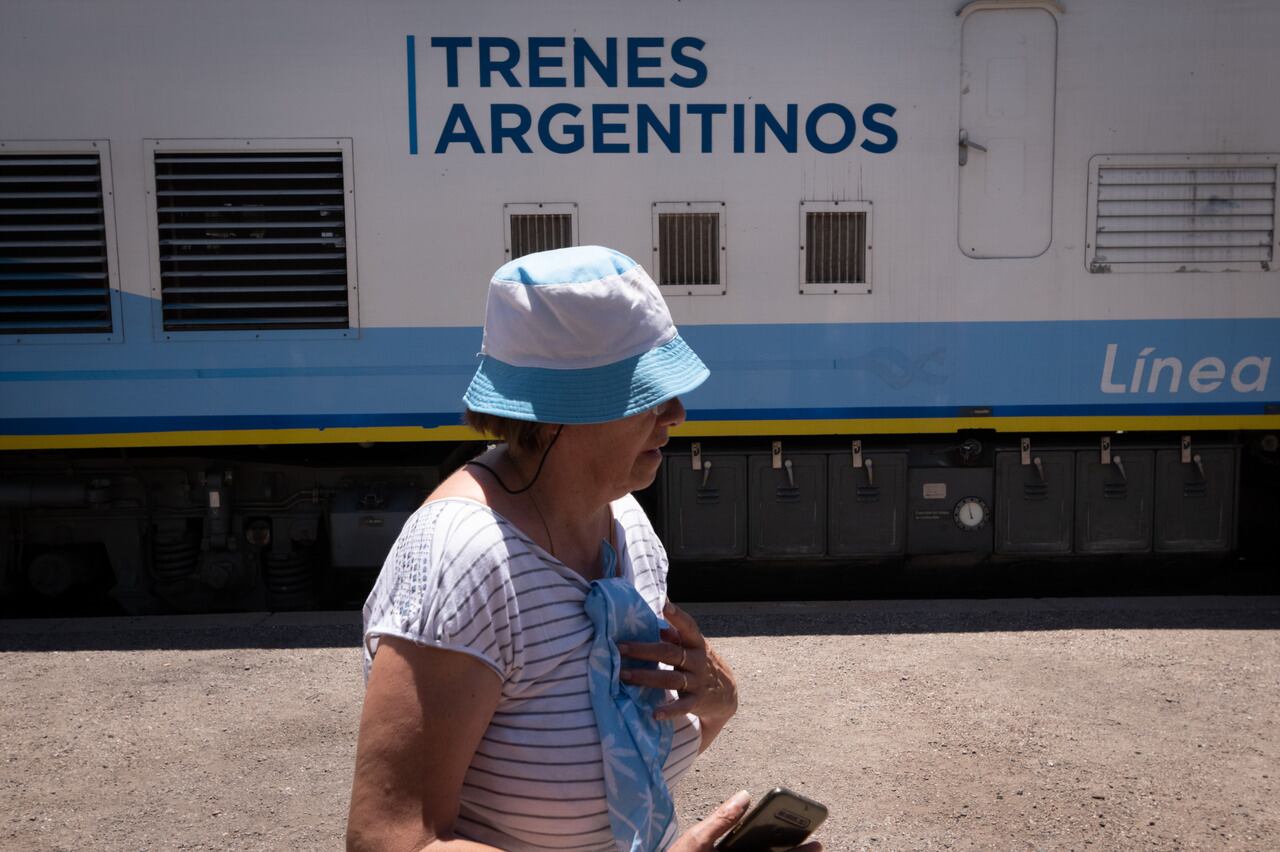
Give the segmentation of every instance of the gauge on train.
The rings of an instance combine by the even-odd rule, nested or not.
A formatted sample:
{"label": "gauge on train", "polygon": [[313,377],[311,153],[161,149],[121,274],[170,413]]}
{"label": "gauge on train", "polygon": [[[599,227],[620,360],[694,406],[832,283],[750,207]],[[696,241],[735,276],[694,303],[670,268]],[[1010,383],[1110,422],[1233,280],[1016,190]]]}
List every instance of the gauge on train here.
{"label": "gauge on train", "polygon": [[982,499],[972,496],[967,496],[957,502],[953,512],[954,521],[963,531],[976,531],[985,527],[989,516],[989,507]]}

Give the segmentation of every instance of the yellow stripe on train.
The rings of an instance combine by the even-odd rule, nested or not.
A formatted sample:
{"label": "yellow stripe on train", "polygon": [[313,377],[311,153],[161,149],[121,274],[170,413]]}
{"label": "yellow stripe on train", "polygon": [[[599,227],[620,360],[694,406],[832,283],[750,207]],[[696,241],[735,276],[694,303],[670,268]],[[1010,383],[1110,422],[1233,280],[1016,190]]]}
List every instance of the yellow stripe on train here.
{"label": "yellow stripe on train", "polygon": [[[1226,415],[987,417],[875,419],[691,421],[671,431],[675,437],[947,434],[964,429],[985,429],[1003,432],[1075,432],[1252,430],[1280,428],[1280,415]],[[465,425],[433,427],[365,427],[143,432],[71,435],[22,435],[0,436],[0,450],[18,450],[352,443],[475,441],[481,437]]]}

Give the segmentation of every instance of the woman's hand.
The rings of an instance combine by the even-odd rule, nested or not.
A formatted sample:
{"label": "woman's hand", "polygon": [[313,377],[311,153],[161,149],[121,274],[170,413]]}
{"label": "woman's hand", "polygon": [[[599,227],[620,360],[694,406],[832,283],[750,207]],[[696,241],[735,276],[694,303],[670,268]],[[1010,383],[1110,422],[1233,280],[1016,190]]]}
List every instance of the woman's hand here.
{"label": "woman's hand", "polygon": [[731,668],[709,645],[691,616],[669,601],[662,612],[672,628],[663,631],[661,643],[621,643],[618,648],[623,655],[636,659],[663,663],[672,666],[672,670],[624,669],[621,676],[624,682],[645,686],[677,691],[677,699],[656,709],[655,718],[668,719],[687,713],[697,716],[702,726],[701,750],[706,748],[737,710],[736,682]]}
{"label": "woman's hand", "polygon": [[[745,791],[741,791],[720,805],[712,815],[699,822],[677,839],[667,852],[711,852],[716,839],[731,829],[744,815],[750,802],[750,795]],[[792,850],[792,852],[821,852],[822,845],[814,840]]]}

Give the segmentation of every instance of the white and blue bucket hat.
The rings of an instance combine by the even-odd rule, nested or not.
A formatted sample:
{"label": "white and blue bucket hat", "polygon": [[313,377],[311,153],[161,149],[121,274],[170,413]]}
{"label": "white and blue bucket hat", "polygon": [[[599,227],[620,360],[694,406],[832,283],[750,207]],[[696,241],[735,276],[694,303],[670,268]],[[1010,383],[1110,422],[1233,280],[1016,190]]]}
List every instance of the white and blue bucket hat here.
{"label": "white and blue bucket hat", "polygon": [[599,423],[624,418],[651,408],[699,386],[710,374],[706,366],[680,337],[657,287],[638,262],[616,251],[598,246],[580,246],[526,255],[499,268],[489,285],[480,365],[463,399],[470,410],[520,420],[564,424]]}

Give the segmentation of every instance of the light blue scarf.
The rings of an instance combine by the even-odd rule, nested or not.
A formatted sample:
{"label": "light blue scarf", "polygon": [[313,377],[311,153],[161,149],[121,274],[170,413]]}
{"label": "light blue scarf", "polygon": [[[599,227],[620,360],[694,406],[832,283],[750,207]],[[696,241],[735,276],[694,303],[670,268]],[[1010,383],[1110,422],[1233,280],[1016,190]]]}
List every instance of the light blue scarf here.
{"label": "light blue scarf", "polygon": [[656,664],[622,659],[617,647],[617,642],[657,642],[663,624],[629,581],[612,577],[618,557],[606,541],[603,580],[593,581],[584,606],[595,628],[589,668],[589,692],[601,740],[609,817],[617,848],[623,852],[655,852],[674,819],[674,804],[662,771],[672,745],[673,723],[655,720],[652,714],[664,697],[664,690],[621,683],[619,676],[623,667],[656,668]]}

